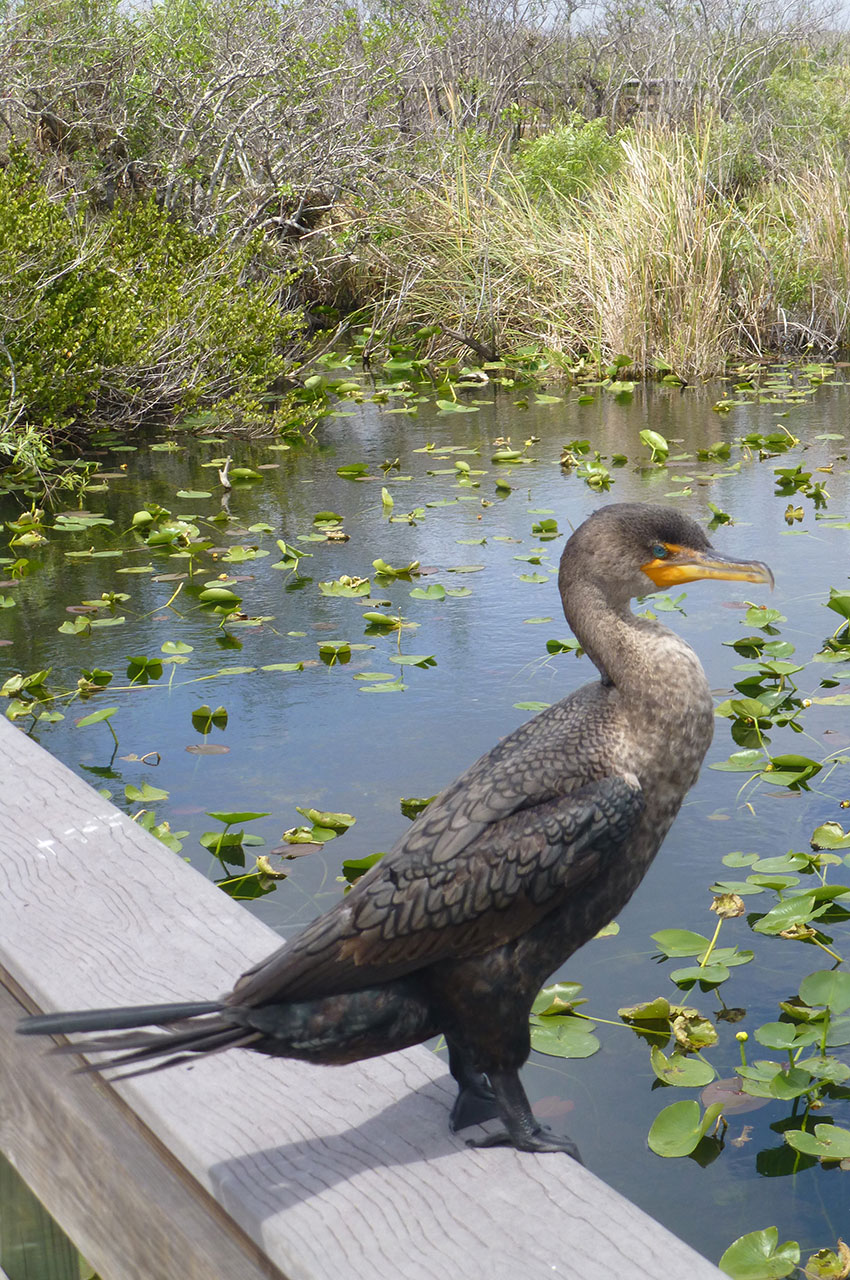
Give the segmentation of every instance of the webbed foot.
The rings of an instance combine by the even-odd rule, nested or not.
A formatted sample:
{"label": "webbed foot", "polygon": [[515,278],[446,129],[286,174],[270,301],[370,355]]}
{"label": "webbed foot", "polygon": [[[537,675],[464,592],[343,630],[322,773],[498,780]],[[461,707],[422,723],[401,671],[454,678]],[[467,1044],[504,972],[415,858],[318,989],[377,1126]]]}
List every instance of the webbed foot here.
{"label": "webbed foot", "polygon": [[568,1137],[555,1134],[537,1122],[516,1070],[494,1071],[488,1071],[488,1077],[496,1102],[499,1115],[505,1125],[505,1129],[486,1136],[482,1139],[472,1140],[467,1144],[474,1147],[512,1146],[519,1150],[533,1152],[563,1152],[581,1164],[583,1163],[576,1144]]}
{"label": "webbed foot", "polygon": [[529,1133],[512,1135],[505,1130],[499,1131],[476,1140],[471,1139],[467,1140],[466,1146],[477,1148],[483,1148],[499,1146],[512,1146],[519,1150],[539,1153],[548,1152],[563,1152],[583,1165],[583,1161],[577,1146],[567,1135],[561,1136],[542,1126]]}

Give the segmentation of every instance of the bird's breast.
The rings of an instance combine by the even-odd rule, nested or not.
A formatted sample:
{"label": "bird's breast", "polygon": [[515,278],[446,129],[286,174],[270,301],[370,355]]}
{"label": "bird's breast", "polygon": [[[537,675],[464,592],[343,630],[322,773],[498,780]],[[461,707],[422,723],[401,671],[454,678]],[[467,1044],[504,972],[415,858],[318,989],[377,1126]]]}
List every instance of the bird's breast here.
{"label": "bird's breast", "polygon": [[714,713],[710,689],[700,662],[692,650],[676,637],[671,637],[671,661],[663,661],[667,655],[659,653],[653,678],[645,682],[640,698],[632,701],[628,707],[629,735],[634,770],[658,822],[669,812],[674,816],[684,796],[696,780],[713,735]]}

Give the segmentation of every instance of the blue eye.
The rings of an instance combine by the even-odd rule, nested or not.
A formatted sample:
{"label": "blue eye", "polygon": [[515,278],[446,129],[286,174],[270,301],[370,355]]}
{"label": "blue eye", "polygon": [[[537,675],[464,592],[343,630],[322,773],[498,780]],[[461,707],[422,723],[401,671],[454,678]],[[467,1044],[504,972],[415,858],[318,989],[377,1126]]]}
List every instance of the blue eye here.
{"label": "blue eye", "polygon": [[652,546],[652,554],[657,559],[663,559],[667,558],[669,554],[669,550],[664,544],[657,543]]}

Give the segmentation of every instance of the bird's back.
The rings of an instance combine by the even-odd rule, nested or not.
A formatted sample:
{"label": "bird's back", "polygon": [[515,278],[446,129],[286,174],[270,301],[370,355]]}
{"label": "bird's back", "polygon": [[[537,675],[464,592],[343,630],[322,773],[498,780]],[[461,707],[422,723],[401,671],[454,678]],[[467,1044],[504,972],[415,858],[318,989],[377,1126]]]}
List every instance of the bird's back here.
{"label": "bird's back", "polygon": [[[386,856],[370,870],[338,905],[240,980],[230,999],[241,1005],[310,998],[364,987],[395,978],[446,959],[486,951],[525,932],[576,886],[594,879],[604,851],[636,836],[645,801],[630,756],[627,726],[616,688],[593,681],[516,729],[437,796]],[[641,862],[654,855],[641,839]]]}

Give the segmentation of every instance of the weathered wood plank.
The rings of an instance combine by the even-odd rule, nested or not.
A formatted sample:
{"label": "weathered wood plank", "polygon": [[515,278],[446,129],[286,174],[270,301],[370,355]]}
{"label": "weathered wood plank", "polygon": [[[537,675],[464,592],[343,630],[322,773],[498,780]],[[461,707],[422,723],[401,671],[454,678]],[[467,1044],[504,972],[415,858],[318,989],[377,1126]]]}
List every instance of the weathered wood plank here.
{"label": "weathered wood plank", "polygon": [[[164,1169],[203,1207],[205,1191],[233,1217],[232,1247],[249,1238],[289,1280],[332,1280],[363,1275],[372,1280],[428,1280],[463,1270],[466,1280],[506,1280],[558,1276],[571,1280],[687,1274],[695,1280],[717,1280],[719,1271],[576,1163],[557,1155],[533,1156],[505,1149],[471,1150],[446,1130],[452,1093],[442,1061],[423,1048],[344,1068],[326,1069],[236,1052],[118,1084],[68,1075],[67,1059],[43,1058],[33,1041],[8,1041],[9,1000],[0,1062],[15,1086],[0,1106],[0,1144],[23,1172],[38,1162],[49,1170],[53,1137],[74,1110],[96,1118],[93,1125],[114,1163],[94,1149],[86,1158],[103,1195],[96,1199],[89,1180],[63,1196],[32,1183],[57,1219],[107,1277],[194,1276],[182,1263],[163,1271],[149,1225],[159,1219],[167,1237],[183,1209],[167,1210],[173,1187],[146,1205]],[[0,719],[0,966],[33,1008],[46,1009],[213,997],[276,944],[276,936],[6,722]],[[113,1242],[111,1267],[102,1262],[82,1230]],[[132,1146],[108,1121],[107,1101],[137,1141]],[[56,1182],[74,1187],[74,1164],[64,1156]],[[147,1240],[146,1272],[138,1269],[138,1236]],[[130,1190],[118,1209],[112,1193],[123,1178]],[[223,1264],[209,1276],[254,1275]],[[183,1246],[191,1251],[191,1226]]]}
{"label": "weathered wood plank", "polygon": [[223,1275],[254,1280],[282,1280],[282,1276],[197,1183],[187,1178],[169,1153],[144,1132],[134,1116],[97,1077],[73,1075],[74,1058],[45,1055],[44,1046],[14,1035],[14,1027],[24,1009],[4,986],[0,985],[0,1145],[12,1163],[104,1280],[211,1280]]}

